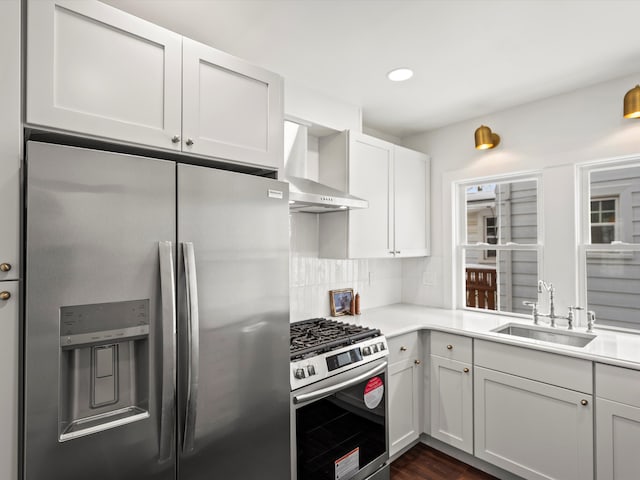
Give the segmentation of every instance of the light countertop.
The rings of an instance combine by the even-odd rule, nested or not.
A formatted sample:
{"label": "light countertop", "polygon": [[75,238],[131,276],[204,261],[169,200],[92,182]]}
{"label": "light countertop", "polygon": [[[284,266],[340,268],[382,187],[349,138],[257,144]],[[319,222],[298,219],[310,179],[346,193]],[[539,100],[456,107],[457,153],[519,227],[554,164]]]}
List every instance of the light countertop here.
{"label": "light countertop", "polygon": [[[503,314],[476,312],[468,310],[450,310],[406,304],[395,304],[366,310],[359,316],[343,316],[335,319],[345,322],[362,325],[379,329],[388,338],[419,330],[435,330],[535,349],[598,362],[640,370],[640,334],[618,332],[599,329],[597,323],[593,333],[598,336],[584,347],[574,347],[492,332],[491,330],[508,323],[532,325],[533,321],[529,318],[514,317]],[[561,326],[556,329],[560,332],[566,331],[565,322],[560,321]],[[575,332],[584,333],[585,327],[575,327]],[[541,319],[541,326],[546,326],[545,319]]]}

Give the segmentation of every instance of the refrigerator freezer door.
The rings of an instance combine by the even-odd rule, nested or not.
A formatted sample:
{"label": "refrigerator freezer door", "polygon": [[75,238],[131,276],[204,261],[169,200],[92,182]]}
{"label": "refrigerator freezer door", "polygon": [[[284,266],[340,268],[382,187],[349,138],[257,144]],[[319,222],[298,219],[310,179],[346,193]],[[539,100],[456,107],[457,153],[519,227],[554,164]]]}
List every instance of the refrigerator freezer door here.
{"label": "refrigerator freezer door", "polygon": [[[29,141],[27,149],[26,214],[25,407],[24,452],[25,479],[105,480],[122,479],[151,480],[173,480],[175,475],[175,442],[172,431],[175,408],[172,396],[173,382],[169,375],[162,381],[163,365],[169,368],[173,359],[163,357],[162,343],[171,346],[171,319],[164,319],[160,280],[169,295],[172,289],[172,245],[162,241],[175,242],[175,163],[164,161]],[[164,299],[164,316],[172,314],[172,306]]]}
{"label": "refrigerator freezer door", "polygon": [[[189,389],[189,374],[193,364],[188,347],[189,320],[186,302],[184,264],[179,265],[179,308],[178,323],[179,373],[178,394],[180,429],[184,438],[179,439],[179,470],[181,480],[198,480],[203,479],[282,480],[290,477],[289,378],[288,212],[288,187],[285,183],[253,176],[187,165],[178,165],[178,242],[192,244],[197,276],[199,335],[197,390]],[[187,400],[196,406],[193,430],[184,429]]]}

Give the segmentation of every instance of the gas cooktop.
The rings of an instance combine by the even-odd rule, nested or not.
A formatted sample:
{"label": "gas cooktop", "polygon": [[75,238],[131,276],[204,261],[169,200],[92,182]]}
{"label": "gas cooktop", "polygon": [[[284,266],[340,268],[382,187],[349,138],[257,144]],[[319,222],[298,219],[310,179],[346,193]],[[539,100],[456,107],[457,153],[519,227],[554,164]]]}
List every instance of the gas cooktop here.
{"label": "gas cooktop", "polygon": [[290,324],[291,385],[293,390],[387,355],[387,343],[380,330],[324,318],[315,318]]}

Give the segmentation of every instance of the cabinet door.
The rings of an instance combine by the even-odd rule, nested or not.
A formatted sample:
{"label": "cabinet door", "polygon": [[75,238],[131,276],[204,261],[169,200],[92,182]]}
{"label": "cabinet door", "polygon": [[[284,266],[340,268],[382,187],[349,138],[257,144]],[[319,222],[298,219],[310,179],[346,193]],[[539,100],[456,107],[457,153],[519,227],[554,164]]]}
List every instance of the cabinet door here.
{"label": "cabinet door", "polygon": [[[19,293],[17,281],[0,282],[0,325],[2,325],[2,334],[0,338],[0,378],[4,387],[0,390],[0,478],[7,479],[18,479],[18,450],[19,446],[18,437],[18,390],[19,368],[18,350],[19,346],[19,324],[18,317]],[[1,300],[8,295],[11,295],[5,300]]]}
{"label": "cabinet door", "polygon": [[468,364],[432,355],[430,358],[431,362],[431,436],[471,454],[473,453],[473,384],[471,366]]}
{"label": "cabinet door", "polygon": [[283,84],[280,76],[249,64],[240,59],[184,37],[183,50],[183,150],[187,152],[276,168],[283,166],[284,159],[283,146]]}
{"label": "cabinet door", "polygon": [[0,59],[0,103],[2,110],[0,117],[0,203],[2,207],[0,235],[0,262],[3,266],[0,270],[0,281],[18,279],[20,270],[19,259],[19,250],[20,230],[19,226],[20,208],[20,164],[22,137],[20,110],[21,106],[20,83],[20,0],[9,0],[0,2]]}
{"label": "cabinet door", "polygon": [[166,149],[180,150],[179,137],[172,143],[172,137],[181,135],[181,36],[143,20],[94,0],[39,0],[29,2],[27,25],[27,120],[29,124]]}
{"label": "cabinet door", "polygon": [[390,454],[392,456],[397,453],[417,439],[420,433],[419,420],[419,368],[415,358],[410,360],[400,361],[389,366],[389,432]]}
{"label": "cabinet door", "polygon": [[393,145],[387,142],[355,132],[349,132],[349,193],[369,201],[369,208],[349,211],[348,241],[350,258],[380,258],[393,256],[393,236],[390,228],[393,224],[392,171],[393,151]]}
{"label": "cabinet door", "polygon": [[587,480],[593,478],[593,409],[591,396],[570,390],[487,369],[476,367],[474,372],[475,380],[475,455],[480,458],[527,479]]}
{"label": "cabinet door", "polygon": [[636,480],[640,471],[640,458],[637,451],[637,447],[640,443],[640,408],[598,398],[596,408],[596,424],[597,478],[601,480]]}
{"label": "cabinet door", "polygon": [[430,186],[429,171],[430,163],[427,155],[398,146],[394,146],[394,194],[395,200],[394,249],[396,256],[407,257],[424,256],[429,254],[428,220],[429,216],[429,194]]}

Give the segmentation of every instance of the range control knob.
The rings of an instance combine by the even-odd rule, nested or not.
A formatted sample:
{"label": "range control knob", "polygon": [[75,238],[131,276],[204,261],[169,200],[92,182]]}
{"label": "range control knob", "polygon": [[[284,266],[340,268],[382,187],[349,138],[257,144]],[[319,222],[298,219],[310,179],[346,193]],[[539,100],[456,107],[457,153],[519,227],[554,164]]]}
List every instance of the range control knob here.
{"label": "range control knob", "polygon": [[378,346],[375,344],[371,346],[372,351],[373,353],[377,353],[378,351]]}
{"label": "range control knob", "polygon": [[297,368],[294,373],[294,377],[297,379],[303,379],[306,377],[305,372],[303,368]]}
{"label": "range control knob", "polygon": [[384,344],[385,343],[381,342],[377,344],[380,351],[384,351],[386,349]]}
{"label": "range control knob", "polygon": [[365,346],[367,347],[363,347],[362,352],[363,356],[368,356],[372,354],[371,350],[369,346]]}
{"label": "range control knob", "polygon": [[316,373],[315,367],[312,365],[308,365],[307,368],[308,375],[311,376],[315,375]]}

